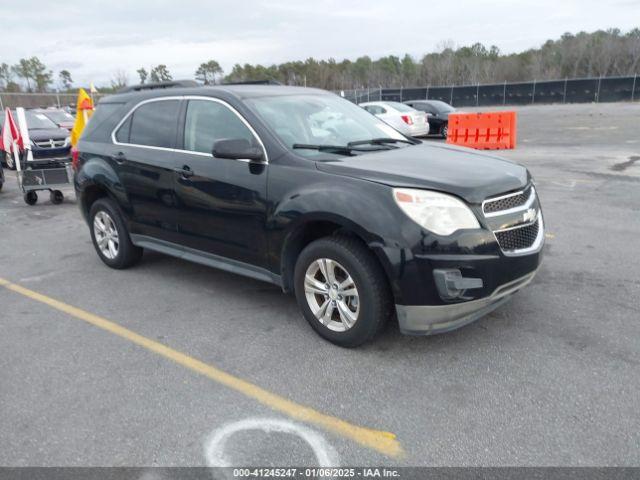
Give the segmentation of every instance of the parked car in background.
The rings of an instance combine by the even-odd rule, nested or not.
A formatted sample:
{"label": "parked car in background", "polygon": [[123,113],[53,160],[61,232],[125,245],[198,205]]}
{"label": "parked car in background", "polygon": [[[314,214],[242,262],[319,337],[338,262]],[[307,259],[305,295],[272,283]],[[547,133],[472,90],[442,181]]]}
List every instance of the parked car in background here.
{"label": "parked car in background", "polygon": [[428,119],[430,128],[429,134],[436,134],[446,138],[448,133],[448,118],[449,114],[456,111],[454,107],[440,100],[410,100],[403,103],[417,110],[424,112],[428,115]]}
{"label": "parked car in background", "polygon": [[133,86],[101,100],[74,153],[75,187],[79,206],[98,256],[110,268],[121,269],[134,265],[148,249],[272,283],[295,294],[303,316],[321,336],[341,346],[356,346],[373,338],[390,318],[397,318],[402,332],[429,335],[461,327],[499,306],[533,279],[541,260],[544,233],[542,212],[531,176],[525,167],[476,151],[409,138],[352,103],[332,93],[310,88],[261,85],[186,86],[181,82]]}
{"label": "parked car in background", "polygon": [[36,113],[40,113],[44,115],[53,122],[59,127],[71,131],[75,122],[75,118],[69,113],[62,109],[38,109],[30,110]]}
{"label": "parked car in background", "polygon": [[361,103],[360,106],[397,130],[406,135],[414,137],[427,135],[429,132],[429,123],[426,114],[402,103],[389,101],[380,101],[378,102],[369,102]]}
{"label": "parked car in background", "polygon": [[[66,159],[70,159],[71,153],[70,132],[66,129],[60,128],[46,116],[38,111],[30,110],[26,110],[25,113],[34,161],[45,162],[52,160]],[[3,160],[9,170],[16,170],[16,162],[11,153],[5,152]],[[4,117],[0,115],[0,129],[4,121]],[[12,111],[14,118],[17,118],[15,111]]]}

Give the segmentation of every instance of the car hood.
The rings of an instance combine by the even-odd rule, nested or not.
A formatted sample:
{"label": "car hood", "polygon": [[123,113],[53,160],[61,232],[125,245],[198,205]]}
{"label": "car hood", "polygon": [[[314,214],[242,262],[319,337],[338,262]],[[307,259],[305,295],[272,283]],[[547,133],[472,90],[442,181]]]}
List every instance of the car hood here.
{"label": "car hood", "polygon": [[29,129],[29,136],[31,140],[38,141],[46,140],[51,139],[63,139],[69,136],[69,131],[61,128],[56,128],[54,129]]}
{"label": "car hood", "polygon": [[529,171],[522,166],[504,159],[466,148],[447,145],[437,145],[424,143],[419,145],[370,153],[323,162],[317,162],[317,168],[322,172],[358,178],[395,187],[430,189],[454,194],[465,199],[468,203],[481,203],[485,198],[525,187],[530,181]]}

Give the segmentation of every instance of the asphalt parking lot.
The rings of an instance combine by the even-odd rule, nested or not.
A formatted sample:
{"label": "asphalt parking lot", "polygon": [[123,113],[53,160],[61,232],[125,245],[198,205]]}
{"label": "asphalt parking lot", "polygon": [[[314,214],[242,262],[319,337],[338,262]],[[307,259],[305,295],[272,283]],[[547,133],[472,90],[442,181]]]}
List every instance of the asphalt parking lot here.
{"label": "asphalt parking lot", "polygon": [[640,103],[518,107],[519,141],[516,150],[499,153],[526,165],[536,179],[548,227],[544,262],[535,281],[496,312],[458,331],[434,337],[403,337],[393,323],[374,343],[351,351],[331,345],[315,334],[298,312],[295,299],[273,286],[150,252],[137,267],[126,271],[110,270],[99,261],[70,190],[63,205],[51,205],[44,194],[34,208],[24,204],[11,171],[0,197],[0,315],[0,465],[19,466],[187,466],[225,461],[238,465],[312,465],[321,462],[345,465],[497,466],[502,465],[640,465],[640,130]]}

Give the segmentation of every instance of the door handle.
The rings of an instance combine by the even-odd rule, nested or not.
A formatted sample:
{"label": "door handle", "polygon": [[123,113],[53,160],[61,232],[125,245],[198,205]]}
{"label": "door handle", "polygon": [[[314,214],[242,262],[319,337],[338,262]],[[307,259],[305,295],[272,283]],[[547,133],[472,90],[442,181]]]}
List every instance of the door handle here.
{"label": "door handle", "polygon": [[195,174],[194,173],[188,165],[184,165],[183,167],[174,169],[175,172],[179,174],[182,178],[187,178],[191,177]]}
{"label": "door handle", "polygon": [[117,152],[116,154],[111,157],[116,163],[120,165],[124,163],[127,159],[126,160],[126,155],[122,152]]}

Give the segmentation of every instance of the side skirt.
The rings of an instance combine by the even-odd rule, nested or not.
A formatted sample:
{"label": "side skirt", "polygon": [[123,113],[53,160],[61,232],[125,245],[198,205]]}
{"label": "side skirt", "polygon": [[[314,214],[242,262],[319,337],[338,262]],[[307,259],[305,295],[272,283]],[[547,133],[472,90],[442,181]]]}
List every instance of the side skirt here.
{"label": "side skirt", "polygon": [[183,246],[144,235],[134,234],[130,235],[133,245],[161,253],[204,265],[273,284],[282,287],[282,281],[281,276],[273,273],[266,269],[248,264],[235,260]]}

